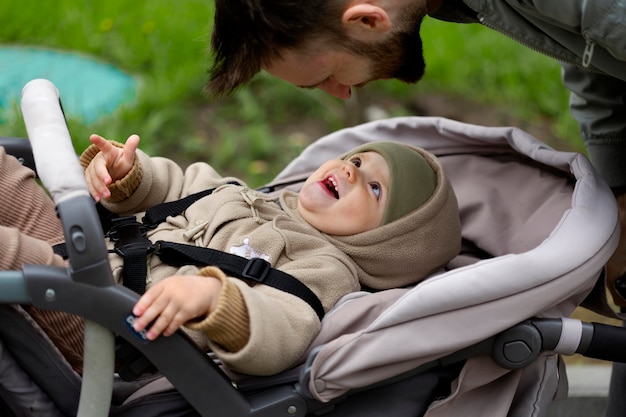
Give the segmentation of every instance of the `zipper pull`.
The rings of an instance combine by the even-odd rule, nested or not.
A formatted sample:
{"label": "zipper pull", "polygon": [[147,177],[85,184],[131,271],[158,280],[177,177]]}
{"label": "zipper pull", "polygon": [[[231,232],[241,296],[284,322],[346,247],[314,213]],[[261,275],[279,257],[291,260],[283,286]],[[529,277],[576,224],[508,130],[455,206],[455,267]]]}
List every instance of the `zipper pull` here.
{"label": "zipper pull", "polygon": [[593,55],[595,44],[595,43],[589,40],[586,40],[586,45],[583,54],[582,60],[582,64],[584,68],[588,68],[591,62]]}

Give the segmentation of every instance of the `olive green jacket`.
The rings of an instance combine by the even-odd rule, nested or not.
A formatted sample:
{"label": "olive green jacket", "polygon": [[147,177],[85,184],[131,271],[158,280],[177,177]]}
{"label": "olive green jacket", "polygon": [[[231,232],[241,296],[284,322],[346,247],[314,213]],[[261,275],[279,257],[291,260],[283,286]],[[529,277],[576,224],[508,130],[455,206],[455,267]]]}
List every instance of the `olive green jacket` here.
{"label": "olive green jacket", "polygon": [[529,48],[558,60],[563,66],[563,78],[566,85],[571,91],[570,109],[577,121],[592,163],[611,187],[626,187],[626,166],[623,162],[626,158],[626,26],[623,21],[626,14],[626,2],[615,0],[564,0],[556,1],[510,0],[445,0],[442,8],[431,16],[439,19],[464,23],[480,23],[504,34]]}

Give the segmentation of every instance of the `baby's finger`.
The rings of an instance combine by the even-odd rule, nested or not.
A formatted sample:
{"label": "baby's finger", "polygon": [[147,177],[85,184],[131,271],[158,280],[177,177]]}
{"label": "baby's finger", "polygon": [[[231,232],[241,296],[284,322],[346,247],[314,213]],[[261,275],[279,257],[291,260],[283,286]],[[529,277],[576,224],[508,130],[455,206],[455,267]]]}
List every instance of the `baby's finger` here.
{"label": "baby's finger", "polygon": [[135,159],[136,155],[136,151],[138,147],[140,139],[138,135],[134,134],[129,137],[125,143],[118,161],[116,163],[117,168],[125,174],[132,169]]}
{"label": "baby's finger", "polygon": [[85,172],[85,177],[90,193],[95,200],[99,201],[104,198],[104,199],[109,198],[111,194],[108,186],[112,180],[105,167],[104,170],[95,160],[87,169]]}
{"label": "baby's finger", "polygon": [[181,323],[178,322],[177,317],[178,308],[170,302],[160,313],[154,323],[149,327],[146,335],[149,340],[153,340],[163,333],[168,336],[174,333]]}
{"label": "baby's finger", "polygon": [[124,153],[132,159],[130,160],[134,160],[135,151],[137,150],[140,141],[140,137],[135,134],[133,134],[126,140],[124,148]]}
{"label": "baby's finger", "polygon": [[159,285],[149,289],[137,302],[133,308],[132,312],[136,317],[136,319],[133,326],[136,331],[140,331],[147,327],[160,313],[167,305],[167,301],[160,297],[161,293]]}
{"label": "baby's finger", "polygon": [[109,169],[114,166],[123,155],[123,150],[118,147],[113,145],[112,143],[101,136],[93,133],[90,137],[90,141],[97,146],[100,151],[99,155],[101,156],[106,168]]}
{"label": "baby's finger", "polygon": [[188,320],[182,311],[178,311],[174,316],[172,320],[170,321],[168,326],[162,332],[164,336],[170,336],[175,333],[178,329],[182,327],[184,323]]}
{"label": "baby's finger", "polygon": [[89,138],[90,142],[96,146],[101,150],[99,151],[103,151],[113,146],[110,142],[103,137],[97,134],[91,134]]}
{"label": "baby's finger", "polygon": [[111,184],[112,180],[111,176],[108,170],[106,162],[103,157],[96,156],[92,161],[93,169],[93,174],[98,180],[100,188],[105,187]]}

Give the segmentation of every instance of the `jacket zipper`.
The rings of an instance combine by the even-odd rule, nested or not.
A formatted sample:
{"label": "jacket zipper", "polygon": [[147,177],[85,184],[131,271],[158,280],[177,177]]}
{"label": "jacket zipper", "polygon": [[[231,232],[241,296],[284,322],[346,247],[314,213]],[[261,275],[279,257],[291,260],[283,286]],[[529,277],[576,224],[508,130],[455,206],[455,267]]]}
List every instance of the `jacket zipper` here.
{"label": "jacket zipper", "polygon": [[587,69],[591,62],[593,55],[595,43],[585,38],[586,42],[586,44],[583,55],[582,62],[582,66],[586,69]]}
{"label": "jacket zipper", "polygon": [[570,59],[560,58],[537,48],[527,42],[517,38],[507,31],[492,24],[487,22],[483,15],[479,15],[478,18],[480,23],[484,26],[500,33],[508,37],[518,43],[540,54],[570,65],[580,68],[585,69],[586,71],[600,74],[604,74],[604,72],[595,69],[589,68],[593,55],[595,44],[594,42],[588,39],[583,35],[586,43],[581,63]]}

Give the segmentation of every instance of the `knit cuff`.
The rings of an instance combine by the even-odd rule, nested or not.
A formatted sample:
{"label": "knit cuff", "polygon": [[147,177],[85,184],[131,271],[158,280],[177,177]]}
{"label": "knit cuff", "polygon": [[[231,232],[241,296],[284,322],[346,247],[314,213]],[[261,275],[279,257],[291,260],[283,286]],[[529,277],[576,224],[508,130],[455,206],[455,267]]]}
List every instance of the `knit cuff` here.
{"label": "knit cuff", "polygon": [[246,305],[242,296],[236,285],[230,281],[221,269],[213,266],[208,266],[200,270],[198,275],[219,279],[223,285],[218,299],[217,308],[211,312],[208,316],[200,321],[188,321],[184,326],[190,329],[204,332],[211,341],[219,345],[224,350],[230,352],[236,352],[240,350],[247,344],[250,337],[250,321]]}
{"label": "knit cuff", "polygon": [[[142,168],[138,158],[136,157],[130,171],[123,178],[112,183],[108,187],[112,195],[107,200],[113,203],[119,202],[129,197],[134,192],[141,182],[143,174]],[[90,145],[81,155],[79,161],[84,170],[85,170],[92,160],[100,151],[96,145]],[[123,148],[125,145],[111,140],[110,143],[119,148]]]}

